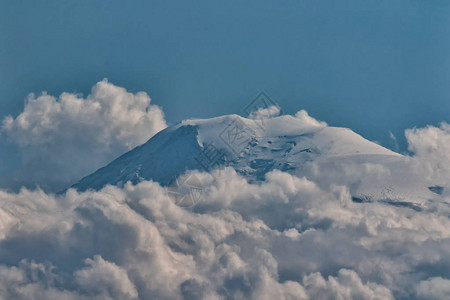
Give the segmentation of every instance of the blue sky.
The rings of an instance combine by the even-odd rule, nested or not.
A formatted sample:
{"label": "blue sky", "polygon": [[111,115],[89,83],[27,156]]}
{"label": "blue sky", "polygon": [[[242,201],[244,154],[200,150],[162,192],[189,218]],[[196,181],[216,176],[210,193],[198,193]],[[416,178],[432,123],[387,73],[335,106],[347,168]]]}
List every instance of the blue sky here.
{"label": "blue sky", "polygon": [[[24,99],[30,92],[39,93],[44,90],[56,96],[65,91],[88,94],[94,84],[104,78],[133,92],[142,90],[148,92],[154,104],[161,105],[170,124],[192,117],[206,118],[231,113],[242,113],[243,108],[260,91],[265,91],[289,114],[304,108],[314,117],[334,126],[349,127],[365,137],[392,148],[389,129],[399,138],[401,146],[405,147],[403,129],[430,124],[435,125],[442,121],[450,121],[450,18],[450,3],[445,1],[176,1],[21,1],[2,0],[0,6],[0,117],[10,114],[17,115],[23,108]],[[0,169],[14,164],[14,151],[3,143],[0,147]]]}

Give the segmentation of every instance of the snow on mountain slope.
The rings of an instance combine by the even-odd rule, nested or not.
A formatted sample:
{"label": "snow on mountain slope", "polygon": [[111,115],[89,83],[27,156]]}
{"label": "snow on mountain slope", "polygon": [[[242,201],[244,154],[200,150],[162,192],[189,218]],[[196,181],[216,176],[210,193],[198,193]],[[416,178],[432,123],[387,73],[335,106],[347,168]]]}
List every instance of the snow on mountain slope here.
{"label": "snow on mountain slope", "polygon": [[210,171],[216,167],[230,166],[251,182],[263,180],[267,172],[274,170],[285,171],[300,177],[304,176],[314,180],[325,187],[340,184],[348,186],[356,202],[378,200],[401,202],[405,198],[415,201],[414,205],[418,207],[427,201],[432,192],[427,187],[431,185],[409,172],[405,158],[401,155],[365,139],[349,129],[344,128],[330,127],[307,116],[295,116],[285,115],[270,119],[248,119],[235,115],[228,115],[215,118],[187,120],[160,132],[144,144],[124,154],[106,166],[80,180],[73,187],[79,190],[93,189],[97,190],[108,184],[120,185],[128,181],[135,183],[145,180],[153,180],[167,186],[172,179],[190,170]]}

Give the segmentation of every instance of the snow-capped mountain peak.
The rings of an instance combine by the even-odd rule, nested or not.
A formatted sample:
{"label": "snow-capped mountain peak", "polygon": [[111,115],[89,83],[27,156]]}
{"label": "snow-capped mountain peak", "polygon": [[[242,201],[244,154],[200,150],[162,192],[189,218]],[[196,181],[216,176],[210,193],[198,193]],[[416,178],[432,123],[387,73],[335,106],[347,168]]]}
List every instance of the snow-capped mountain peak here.
{"label": "snow-capped mountain peak", "polygon": [[[99,189],[108,184],[121,185],[129,181],[136,183],[145,180],[154,180],[165,186],[178,176],[190,170],[211,171],[216,168],[230,166],[250,181],[264,180],[265,175],[272,170],[280,170],[302,177],[313,178],[319,176],[317,170],[326,170],[327,175],[319,181],[323,184],[339,183],[339,172],[345,172],[349,168],[360,168],[364,178],[355,178],[353,183],[341,182],[351,188],[351,194],[357,198],[392,198],[399,199],[411,195],[424,200],[431,191],[427,188],[427,183],[415,184],[422,179],[414,178],[405,178],[404,173],[406,167],[404,156],[365,139],[348,128],[331,127],[308,116],[305,111],[301,111],[294,116],[286,115],[270,118],[246,118],[236,115],[229,115],[208,119],[189,119],[161,131],[145,143],[124,154],[106,166],[85,177],[72,186],[78,190]],[[324,177],[324,171],[319,174]]]}

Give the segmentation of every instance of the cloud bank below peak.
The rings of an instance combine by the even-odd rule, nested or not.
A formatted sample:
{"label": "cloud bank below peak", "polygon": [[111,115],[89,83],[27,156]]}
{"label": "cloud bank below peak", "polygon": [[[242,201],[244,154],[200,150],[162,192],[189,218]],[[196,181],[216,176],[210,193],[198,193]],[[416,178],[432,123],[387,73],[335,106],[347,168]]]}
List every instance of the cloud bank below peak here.
{"label": "cloud bank below peak", "polygon": [[341,299],[442,299],[449,296],[448,281],[450,231],[449,206],[441,204],[450,199],[437,196],[429,210],[420,211],[378,203],[354,203],[347,186],[333,184],[327,188],[320,187],[317,182],[279,171],[270,172],[262,183],[250,183],[230,167],[214,173],[217,180],[210,183],[208,173],[192,172],[202,181],[208,182],[202,192],[202,200],[189,210],[175,204],[163,187],[153,181],[144,181],[136,185],[127,184],[122,187],[108,186],[99,191],[77,192],[73,188],[60,196],[22,189],[19,193],[0,192],[0,297],[20,299],[62,299]]}

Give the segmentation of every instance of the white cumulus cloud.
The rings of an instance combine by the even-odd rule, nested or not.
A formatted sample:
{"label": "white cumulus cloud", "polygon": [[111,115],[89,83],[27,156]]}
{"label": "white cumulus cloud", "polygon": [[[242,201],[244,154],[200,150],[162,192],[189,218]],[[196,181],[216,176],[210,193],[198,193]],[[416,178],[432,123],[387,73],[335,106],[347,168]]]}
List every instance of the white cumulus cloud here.
{"label": "white cumulus cloud", "polygon": [[448,183],[448,178],[450,178],[449,165],[450,167],[450,124],[443,122],[439,127],[429,126],[422,128],[407,129],[405,133],[408,143],[408,149],[415,154],[414,155],[411,160],[417,171],[428,177],[428,178],[436,180],[442,183]]}
{"label": "white cumulus cloud", "polygon": [[[445,285],[448,280],[450,235],[449,207],[437,203],[422,211],[381,203],[354,203],[345,184],[322,187],[313,181],[278,171],[268,173],[264,182],[250,183],[229,167],[215,173],[217,180],[204,186],[202,200],[189,210],[177,206],[157,182],[144,181],[136,185],[126,184],[122,188],[108,186],[99,191],[77,192],[73,189],[58,195],[24,189],[17,193],[0,191],[0,240],[0,297],[21,299],[156,299],[402,299],[434,297],[439,300],[448,293]],[[205,173],[192,172],[201,181],[211,176]]]}
{"label": "white cumulus cloud", "polygon": [[128,92],[123,88],[110,83],[106,79],[97,83],[92,89],[91,93],[85,97],[77,94],[63,93],[57,98],[44,92],[40,96],[29,95],[23,112],[16,117],[8,116],[2,121],[1,132],[12,142],[19,146],[22,152],[23,164],[22,168],[15,176],[19,186],[23,184],[30,186],[37,184],[44,188],[52,190],[65,187],[75,180],[94,171],[119,155],[146,141],[153,135],[166,127],[163,111],[160,107],[150,104],[150,97],[144,92],[139,92],[135,94]]}

